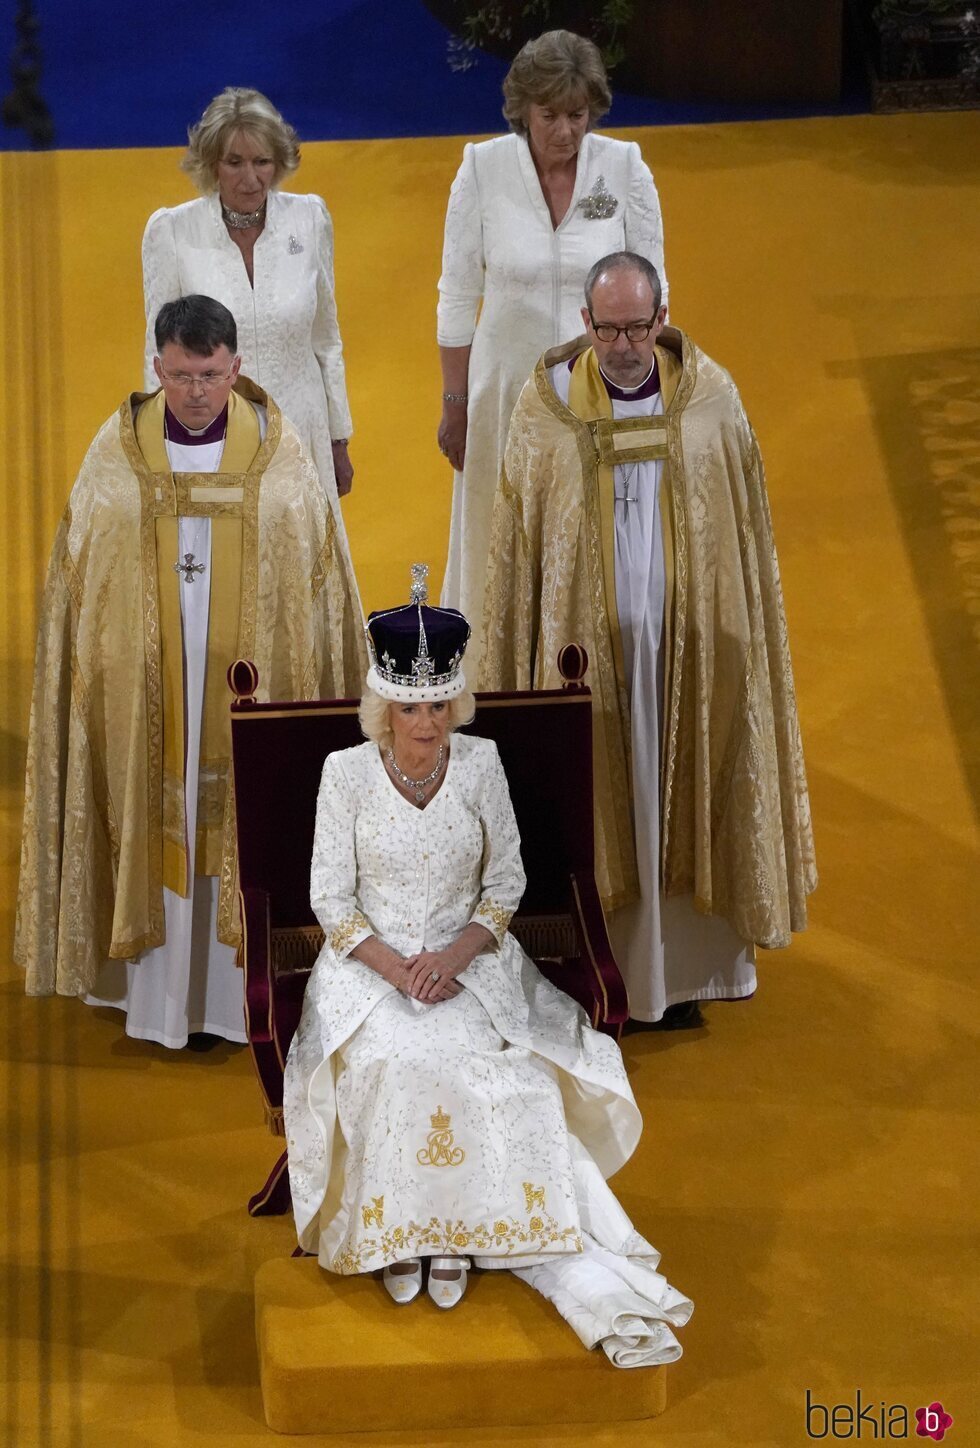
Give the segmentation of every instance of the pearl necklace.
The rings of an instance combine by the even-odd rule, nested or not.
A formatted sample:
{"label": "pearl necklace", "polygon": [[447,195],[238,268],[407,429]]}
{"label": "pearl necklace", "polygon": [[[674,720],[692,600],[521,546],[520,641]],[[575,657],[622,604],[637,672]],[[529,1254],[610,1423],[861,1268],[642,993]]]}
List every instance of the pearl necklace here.
{"label": "pearl necklace", "polygon": [[400,769],[395,760],[393,750],[389,747],[386,757],[389,768],[400,783],[406,788],[414,792],[414,798],[417,803],[422,803],[425,798],[426,788],[435,781],[442,769],[444,758],[444,746],[440,745],[437,761],[433,770],[424,778],[416,780],[409,777]]}
{"label": "pearl necklace", "polygon": [[262,205],[256,212],[249,213],[232,210],[221,203],[222,217],[225,223],[230,229],[241,230],[252,228],[262,225],[265,215],[266,205],[264,201]]}

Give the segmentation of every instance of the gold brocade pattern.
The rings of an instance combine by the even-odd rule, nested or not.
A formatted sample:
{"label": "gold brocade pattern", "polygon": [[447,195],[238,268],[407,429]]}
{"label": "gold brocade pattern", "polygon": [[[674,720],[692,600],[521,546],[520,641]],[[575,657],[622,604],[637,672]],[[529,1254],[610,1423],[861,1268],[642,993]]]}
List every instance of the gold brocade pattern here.
{"label": "gold brocade pattern", "polygon": [[144,593],[143,624],[143,666],[145,679],[147,752],[146,776],[146,905],[150,926],[149,935],[154,947],[163,943],[165,934],[163,897],[164,871],[163,799],[164,795],[164,714],[163,639],[156,549],[157,545],[152,479],[136,441],[131,398],[121,406],[119,414],[119,441],[128,463],[135,473],[140,495],[140,545]]}
{"label": "gold brocade pattern", "polygon": [[[174,844],[183,850],[185,836],[184,779],[165,770],[163,777],[162,827],[165,840]],[[184,893],[183,888],[178,893]]]}
{"label": "gold brocade pattern", "polygon": [[[77,569],[71,556],[66,550],[61,557],[61,569],[64,579],[72,600],[76,608],[80,606],[82,597],[82,584]],[[64,525],[66,532],[70,533],[72,521],[70,505],[65,508],[64,519]]]}
{"label": "gold brocade pattern", "polygon": [[685,355],[681,395],[668,420],[668,466],[664,469],[662,492],[666,502],[665,523],[669,520],[669,539],[672,568],[672,584],[666,628],[670,645],[666,654],[664,689],[666,718],[663,728],[661,811],[661,874],[665,878],[666,843],[673,829],[674,782],[677,758],[680,692],[687,635],[688,566],[687,517],[684,492],[685,466],[680,418],[693,389],[697,374],[697,354],[690,348],[691,356]]}
{"label": "gold brocade pattern", "polygon": [[[674,328],[666,328],[659,341],[668,447],[661,489],[667,580],[665,712],[661,788],[661,884],[667,894],[692,894],[701,910],[725,917],[742,938],[770,948],[787,944],[791,931],[806,928],[806,897],[817,885],[812,829],[782,596],[759,449],[730,376]],[[544,355],[515,408],[495,508],[484,620],[485,644],[480,689],[558,688],[556,653],[568,641],[579,641],[589,652],[592,693],[597,882],[607,910],[626,902],[636,884],[628,775],[630,726],[628,704],[615,670],[610,620],[605,606],[595,452],[588,429],[555,395],[547,370],[583,350],[583,340]]]}
{"label": "gold brocade pattern", "polygon": [[228,781],[230,774],[230,761],[226,759],[210,760],[199,767],[196,845],[196,874],[216,877],[221,875],[223,834]]}
{"label": "gold brocade pattern", "polygon": [[[92,788],[98,814],[111,847],[113,862],[118,861],[120,847],[119,828],[104,772],[99,762],[94,761],[92,773]],[[90,723],[95,719],[92,702],[76,657],[73,651],[71,663],[71,681],[73,700],[82,720]]]}
{"label": "gold brocade pattern", "polygon": [[[106,958],[131,959],[163,942],[163,744],[160,661],[160,622],[156,560],[156,517],[172,509],[174,494],[146,465],[136,443],[130,399],[98,432],[88,450],[55,540],[41,609],[30,727],[15,958],[26,969],[29,993],[86,995]],[[322,488],[296,434],[262,391],[241,377],[235,389],[245,401],[267,407],[268,431],[244,483],[244,502],[235,506],[252,517],[243,530],[243,575],[239,635],[259,668],[262,698],[356,695],[367,665],[356,585],[342,536],[330,527]],[[221,809],[220,837],[208,831],[220,852],[219,935],[233,945],[239,938],[233,783],[227,771],[227,750],[206,761],[215,781],[204,785],[207,822]],[[336,542],[329,565],[322,555],[331,531]],[[321,578],[314,608],[311,579]]]}
{"label": "gold brocade pattern", "polygon": [[545,1208],[545,1190],[543,1186],[536,1186],[529,1182],[523,1182],[526,1210],[529,1214],[535,1206],[540,1207],[543,1212]]}
{"label": "gold brocade pattern", "polygon": [[438,1167],[460,1165],[465,1158],[465,1150],[454,1145],[454,1134],[451,1128],[451,1118],[438,1105],[437,1112],[430,1117],[432,1129],[427,1138],[427,1147],[418,1150],[417,1159],[420,1165]]}
{"label": "gold brocade pattern", "polygon": [[317,557],[311,575],[311,597],[315,600],[329,576],[333,562],[333,554],[336,543],[337,525],[332,509],[327,509],[326,533],[324,545]]}
{"label": "gold brocade pattern", "polygon": [[376,1236],[365,1236],[334,1257],[330,1264],[331,1270],[343,1275],[364,1273],[384,1263],[415,1255],[455,1255],[464,1253],[527,1256],[543,1251],[582,1252],[582,1238],[575,1226],[561,1227],[548,1213],[541,1213],[522,1224],[512,1217],[470,1226],[462,1220],[440,1219],[434,1216],[423,1224],[413,1221],[389,1227]]}

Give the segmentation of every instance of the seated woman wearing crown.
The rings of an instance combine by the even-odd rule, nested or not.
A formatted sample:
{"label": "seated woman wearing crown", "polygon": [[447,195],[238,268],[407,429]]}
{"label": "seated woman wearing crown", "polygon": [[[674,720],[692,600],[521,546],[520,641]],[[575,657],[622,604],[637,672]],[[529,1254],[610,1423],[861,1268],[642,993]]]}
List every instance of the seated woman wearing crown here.
{"label": "seated woman wearing crown", "polygon": [[658,1254],[634,1229],[606,1183],[637,1146],[641,1123],[617,1044],[591,1028],[582,1009],[544,979],[506,929],[526,885],[515,819],[496,745],[454,730],[475,714],[460,665],[470,629],[462,614],[425,603],[424,568],[417,565],[410,604],[369,616],[371,664],[359,715],[368,743],[327,756],[319,790],[311,882],[312,906],[326,934],[285,1069],[285,1115],[292,1197],[300,1244],[330,1271],[347,1275],[383,1269],[384,1286],[397,1304],[407,1304],[422,1292],[424,1259],[428,1262],[427,1294],[439,1307],[454,1307],[463,1298],[469,1267],[513,1270],[551,1299],[590,1348],[601,1341],[612,1361],[627,1365],[668,1362],[681,1354],[670,1327],[685,1323],[693,1306],[656,1271]]}

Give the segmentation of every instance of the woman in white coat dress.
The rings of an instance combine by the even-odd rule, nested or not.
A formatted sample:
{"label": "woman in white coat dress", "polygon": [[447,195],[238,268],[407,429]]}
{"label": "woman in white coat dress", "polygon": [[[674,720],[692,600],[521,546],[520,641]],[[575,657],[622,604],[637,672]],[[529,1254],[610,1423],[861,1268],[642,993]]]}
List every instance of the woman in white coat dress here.
{"label": "woman in white coat dress", "polygon": [[667,301],[661,210],[655,183],[637,145],[597,134],[591,129],[611,105],[611,94],[600,54],[593,42],[559,29],[526,44],[515,59],[504,82],[504,113],[514,133],[467,147],[452,187],[446,220],[437,332],[443,373],[443,405],[438,444],[455,471],[450,538],[442,603],[460,608],[475,626],[466,664],[469,678],[475,680],[481,652],[483,600],[492,510],[511,414],[521,389],[543,351],[580,334],[584,280],[593,263],[611,251],[630,250],[646,257],[658,269]]}
{"label": "woman in white coat dress", "polygon": [[145,384],[155,389],[153,323],[162,304],[183,295],[203,294],[222,302],[235,316],[244,373],[268,391],[299,432],[316,465],[322,485],[341,527],[337,498],[349,492],[353,476],[347,445],[352,429],[334,290],[332,220],[320,196],[284,193],[276,188],[300,164],[297,135],[266,97],[253,90],[229,87],[211,102],[189,136],[189,147],[182,164],[203,194],[196,200],[154,212],[146,225],[142,251],[146,330]]}
{"label": "woman in white coat dress", "polygon": [[581,1008],[544,980],[506,928],[525,888],[517,831],[507,786],[494,743],[451,731],[474,713],[460,667],[469,627],[458,612],[428,607],[421,579],[408,606],[371,616],[368,627],[372,663],[360,712],[368,743],[328,756],[320,785],[311,878],[312,904],[327,938],[307,987],[302,1019],[288,1056],[284,1099],[291,1188],[299,1242],[328,1270],[347,1275],[383,1269],[384,1286],[398,1305],[412,1301],[423,1289],[423,1260],[428,1258],[428,1294],[438,1307],[452,1307],[463,1297],[471,1258],[480,1268],[510,1268],[551,1299],[589,1347],[602,1343],[611,1359],[624,1366],[672,1361],[681,1351],[670,1328],[686,1321],[692,1305],[657,1273],[658,1255],[630,1223],[605,1181],[632,1155],[641,1122],[616,1043],[591,1029]]}

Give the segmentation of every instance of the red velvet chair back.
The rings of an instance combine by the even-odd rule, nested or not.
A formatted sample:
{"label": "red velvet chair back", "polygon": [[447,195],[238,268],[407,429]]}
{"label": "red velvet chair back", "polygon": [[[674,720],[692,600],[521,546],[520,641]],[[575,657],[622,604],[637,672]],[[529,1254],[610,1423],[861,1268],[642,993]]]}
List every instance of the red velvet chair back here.
{"label": "red velvet chair back", "polygon": [[[272,930],[315,924],[308,897],[318,784],[326,754],[362,743],[355,700],[336,700],[289,704],[236,703],[231,707],[241,889],[259,888],[268,894]],[[586,690],[477,696],[478,714],[466,731],[495,741],[508,779],[520,833],[527,885],[520,915],[564,914],[568,909],[569,876],[574,872],[592,872],[594,856],[592,801],[591,694]]]}

